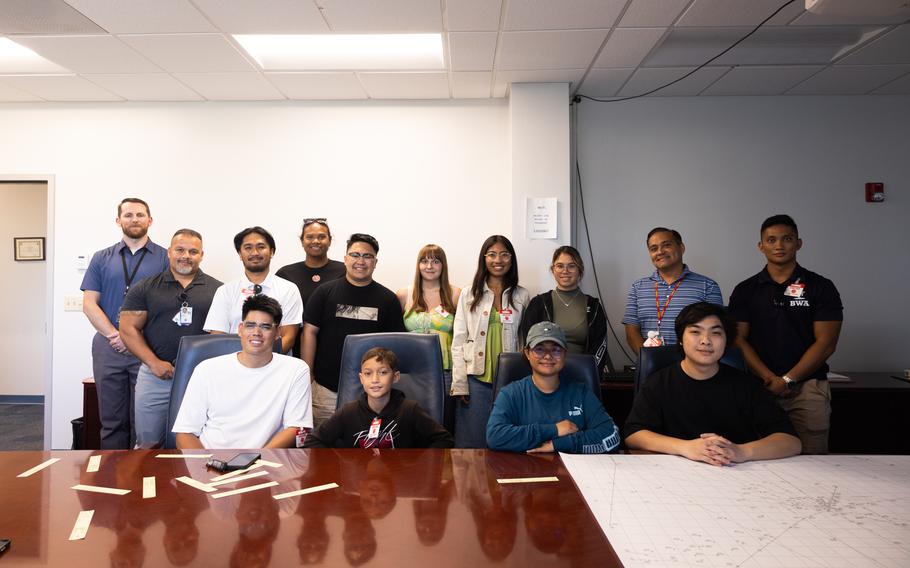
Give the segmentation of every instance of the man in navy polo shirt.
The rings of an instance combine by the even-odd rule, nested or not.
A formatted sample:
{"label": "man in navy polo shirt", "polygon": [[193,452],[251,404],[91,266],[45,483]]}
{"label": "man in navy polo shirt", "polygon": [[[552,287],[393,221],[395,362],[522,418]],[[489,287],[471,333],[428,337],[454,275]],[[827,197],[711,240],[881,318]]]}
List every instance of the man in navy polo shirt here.
{"label": "man in navy polo shirt", "polygon": [[143,362],[139,368],[135,394],[135,418],[136,446],[142,448],[162,447],[165,440],[171,388],[175,362],[181,337],[203,334],[203,325],[216,291],[223,283],[202,272],[200,266],[203,256],[202,235],[191,229],[180,229],[173,235],[168,252],[170,267],[161,273],[148,278],[133,286],[124,300],[121,312],[121,333],[127,348]]}
{"label": "man in navy polo shirt", "polygon": [[97,332],[92,343],[93,373],[97,388],[101,428],[101,449],[129,449],[132,445],[133,396],[140,362],[124,345],[119,332],[119,312],[124,298],[130,287],[144,278],[160,273],[168,267],[166,250],[152,242],[147,235],[152,219],[147,202],[137,198],[124,198],[118,206],[116,222],[123,234],[122,240],[114,245],[96,252],[92,258],[81,285],[83,293],[83,311]]}
{"label": "man in navy polo shirt", "polygon": [[656,269],[653,274],[635,281],[629,289],[623,321],[628,345],[637,354],[642,346],[646,347],[678,343],[673,326],[677,316],[684,307],[697,302],[707,302],[719,305],[723,304],[720,288],[714,280],[691,271],[682,261],[685,248],[679,231],[658,226],[647,233],[646,244],[651,260]]}
{"label": "man in navy polo shirt", "polygon": [[828,366],[826,361],[835,351],[843,319],[843,307],[838,291],[831,281],[800,266],[795,258],[802,244],[795,221],[789,215],[775,215],[763,221],[758,248],[767,258],[767,265],[761,272],[737,285],[730,298],[730,316],[737,322],[739,338],[737,344],[742,349],[750,371],[761,379],[787,413],[801,440],[803,454],[827,453],[830,418],[830,389],[827,379]]}

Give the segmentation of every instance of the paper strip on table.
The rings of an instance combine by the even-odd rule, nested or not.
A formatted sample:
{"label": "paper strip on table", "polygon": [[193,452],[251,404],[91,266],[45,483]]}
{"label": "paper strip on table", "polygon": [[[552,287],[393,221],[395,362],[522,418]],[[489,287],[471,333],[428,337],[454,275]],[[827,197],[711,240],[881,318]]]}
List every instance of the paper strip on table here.
{"label": "paper strip on table", "polygon": [[87,473],[91,473],[98,472],[100,467],[101,459],[102,455],[94,455],[89,458],[86,470]]}
{"label": "paper strip on table", "polygon": [[41,470],[52,465],[60,460],[60,458],[50,458],[44,462],[16,476],[21,478],[28,477]]}
{"label": "paper strip on table", "polygon": [[175,479],[196,489],[210,493],[217,491],[218,490],[206,484],[186,476],[182,476]]}
{"label": "paper strip on table", "polygon": [[78,484],[71,487],[71,489],[83,491],[116,495],[124,495],[130,493],[130,490],[115,488]]}
{"label": "paper strip on table", "polygon": [[70,541],[84,539],[86,535],[94,513],[94,510],[84,510],[79,513],[69,538]]}
{"label": "paper strip on table", "polygon": [[339,487],[337,483],[331,483],[298,490],[280,494],[272,496],[277,500],[313,493],[335,488]]}
{"label": "paper strip on table", "polygon": [[233,490],[225,492],[217,493],[210,496],[214,499],[230,496],[262,489],[278,485],[278,481],[271,481],[264,483],[248,487]]}
{"label": "paper strip on table", "polygon": [[143,499],[156,498],[156,482],[155,477],[143,477]]}
{"label": "paper strip on table", "polygon": [[501,479],[497,479],[498,484],[532,483],[545,482],[556,482],[560,480],[554,476],[552,477],[535,477],[521,478]]}

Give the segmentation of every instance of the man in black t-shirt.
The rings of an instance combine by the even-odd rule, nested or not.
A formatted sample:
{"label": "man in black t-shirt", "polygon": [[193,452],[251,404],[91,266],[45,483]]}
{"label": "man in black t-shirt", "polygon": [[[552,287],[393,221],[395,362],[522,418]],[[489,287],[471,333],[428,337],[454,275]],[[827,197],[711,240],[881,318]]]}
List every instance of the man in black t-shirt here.
{"label": "man in black t-shirt", "polygon": [[755,460],[772,459],[799,454],[801,447],[800,441],[785,414],[757,379],[733,368],[719,364],[728,342],[735,339],[737,329],[722,307],[701,301],[688,306],[681,311],[675,322],[675,330],[684,354],[683,362],[661,370],[647,378],[635,400],[624,427],[625,443],[630,448],[677,455],[719,466]]}
{"label": "man in black t-shirt", "polygon": [[843,319],[843,307],[838,291],[831,281],[800,266],[796,261],[796,254],[802,244],[795,221],[787,215],[775,215],[763,221],[758,248],[767,258],[767,265],[761,272],[737,285],[730,297],[730,316],[737,322],[739,339],[738,344],[752,373],[762,379],[766,388],[786,412],[800,436],[804,454],[827,454],[830,419],[830,389],[827,379],[828,366],[826,361],[835,351]]}
{"label": "man in black t-shirt", "polygon": [[381,332],[404,332],[403,313],[395,293],[372,279],[377,262],[378,244],[375,238],[367,234],[355,233],[348,239],[345,260],[345,277],[327,283],[317,288],[306,304],[301,357],[309,367],[314,380],[312,394],[314,428],[328,419],[335,411],[343,345],[346,335]]}
{"label": "man in black t-shirt", "polygon": [[[277,271],[276,275],[292,282],[298,287],[304,307],[312,294],[319,285],[345,276],[345,265],[341,262],[329,259],[327,254],[332,242],[332,238],[330,229],[325,218],[305,218],[303,223],[300,240],[305,253],[305,260],[285,266]],[[296,358],[301,356],[301,348],[302,328],[293,345],[293,354]]]}

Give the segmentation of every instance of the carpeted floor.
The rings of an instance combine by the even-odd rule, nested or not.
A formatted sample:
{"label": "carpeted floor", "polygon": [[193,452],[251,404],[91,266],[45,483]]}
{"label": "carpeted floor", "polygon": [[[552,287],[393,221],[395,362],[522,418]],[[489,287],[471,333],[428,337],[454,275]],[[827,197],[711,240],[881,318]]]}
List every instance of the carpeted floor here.
{"label": "carpeted floor", "polygon": [[40,404],[0,404],[0,450],[43,450],[43,422],[44,406]]}

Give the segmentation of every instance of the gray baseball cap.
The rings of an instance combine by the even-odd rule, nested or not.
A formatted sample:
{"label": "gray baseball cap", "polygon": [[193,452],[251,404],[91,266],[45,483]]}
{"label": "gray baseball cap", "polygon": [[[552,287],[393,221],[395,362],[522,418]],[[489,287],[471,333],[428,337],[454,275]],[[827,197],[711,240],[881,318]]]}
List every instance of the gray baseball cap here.
{"label": "gray baseball cap", "polygon": [[526,347],[532,348],[545,341],[551,341],[556,343],[566,349],[566,341],[565,334],[562,328],[553,322],[543,321],[535,324],[531,327],[527,335]]}

